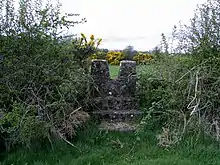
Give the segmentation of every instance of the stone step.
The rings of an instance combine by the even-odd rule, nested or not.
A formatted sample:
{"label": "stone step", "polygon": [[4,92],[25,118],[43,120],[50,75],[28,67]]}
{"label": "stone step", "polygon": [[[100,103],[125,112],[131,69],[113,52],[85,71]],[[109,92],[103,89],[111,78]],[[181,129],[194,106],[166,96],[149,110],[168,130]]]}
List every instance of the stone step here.
{"label": "stone step", "polygon": [[93,111],[92,114],[95,118],[98,118],[102,120],[104,119],[111,122],[129,121],[132,121],[140,119],[142,117],[143,113],[142,111],[134,110],[122,110],[120,111],[116,110],[118,111],[110,110],[101,110],[103,111],[99,110],[101,111]]}
{"label": "stone step", "polygon": [[104,122],[100,122],[102,123],[98,126],[99,130],[112,131],[128,132],[134,132],[136,129],[137,128],[137,124],[128,123],[126,122],[115,122],[115,123],[103,121]]}
{"label": "stone step", "polygon": [[134,101],[139,100],[135,97],[130,97],[120,96],[116,96],[106,95],[108,96],[100,97],[102,96],[96,97],[93,99],[94,101],[105,100],[110,100],[115,99],[118,100],[116,99],[123,100],[133,100],[131,101],[136,100]]}
{"label": "stone step", "polygon": [[91,113],[96,114],[121,114],[124,115],[122,114],[127,115],[132,114],[136,115],[140,115],[144,113],[143,112],[138,110],[101,110],[97,111],[94,111]]}
{"label": "stone step", "polygon": [[116,97],[109,96],[105,97],[102,97],[104,98],[100,97],[95,98],[91,101],[93,101],[93,107],[95,110],[95,107],[99,107],[101,109],[111,109],[115,110],[130,109],[136,109],[140,106],[138,104],[138,100],[137,98],[127,97],[126,98],[122,97]]}

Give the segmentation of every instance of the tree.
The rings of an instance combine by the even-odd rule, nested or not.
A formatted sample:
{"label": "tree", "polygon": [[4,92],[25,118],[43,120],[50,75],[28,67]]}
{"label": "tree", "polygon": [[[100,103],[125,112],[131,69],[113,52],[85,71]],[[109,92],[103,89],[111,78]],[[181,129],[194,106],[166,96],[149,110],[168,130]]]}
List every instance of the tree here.
{"label": "tree", "polygon": [[127,60],[131,60],[134,58],[132,57],[136,55],[135,54],[138,52],[134,50],[134,47],[129,45],[129,46],[126,47],[123,51],[123,52],[125,55],[125,59]]}
{"label": "tree", "polygon": [[194,16],[190,21],[191,25],[186,25],[180,24],[179,26],[179,30],[177,31],[176,40],[178,41],[178,45],[177,49],[180,51],[185,51],[183,52],[191,53],[201,59],[210,58],[208,57],[215,56],[219,56],[220,46],[220,1],[218,0],[207,0],[207,2],[201,5],[199,5],[195,11]]}
{"label": "tree", "polygon": [[169,50],[169,45],[166,37],[164,33],[161,34],[162,39],[161,44],[161,49],[165,54],[169,54],[168,48]]}

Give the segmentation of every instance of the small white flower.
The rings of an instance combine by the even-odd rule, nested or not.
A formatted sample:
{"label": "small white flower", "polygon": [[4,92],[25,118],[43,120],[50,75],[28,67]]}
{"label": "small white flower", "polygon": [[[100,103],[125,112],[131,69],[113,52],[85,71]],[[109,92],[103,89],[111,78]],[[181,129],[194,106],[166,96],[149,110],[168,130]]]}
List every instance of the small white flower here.
{"label": "small white flower", "polygon": [[133,118],[133,115],[130,116]]}
{"label": "small white flower", "polygon": [[112,92],[109,92],[109,95],[112,95]]}

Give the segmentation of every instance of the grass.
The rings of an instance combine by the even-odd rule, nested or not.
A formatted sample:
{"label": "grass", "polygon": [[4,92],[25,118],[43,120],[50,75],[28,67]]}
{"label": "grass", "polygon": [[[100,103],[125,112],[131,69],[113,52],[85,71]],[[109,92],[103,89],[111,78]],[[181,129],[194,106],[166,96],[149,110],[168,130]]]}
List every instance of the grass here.
{"label": "grass", "polygon": [[197,140],[192,136],[179,145],[169,149],[160,148],[157,144],[156,133],[149,130],[147,130],[139,136],[138,140],[134,133],[114,133],[100,132],[94,126],[86,131],[82,131],[76,138],[77,142],[75,144],[77,148],[72,147],[64,143],[58,143],[55,145],[53,151],[49,146],[44,146],[43,149],[31,150],[18,150],[7,155],[2,161],[0,165],[61,165],[219,165],[220,163],[220,156],[219,158],[220,151],[217,145],[208,139],[201,139]]}
{"label": "grass", "polygon": [[[137,73],[140,73],[141,71],[150,73],[154,73],[155,71],[155,66],[153,65],[145,65],[143,66],[138,66],[137,69]],[[113,79],[117,78],[119,71],[119,66],[115,65],[109,65],[110,75],[111,79]]]}
{"label": "grass", "polygon": [[111,79],[113,79],[117,78],[119,71],[119,66],[113,65],[111,65],[109,66],[110,74]]}

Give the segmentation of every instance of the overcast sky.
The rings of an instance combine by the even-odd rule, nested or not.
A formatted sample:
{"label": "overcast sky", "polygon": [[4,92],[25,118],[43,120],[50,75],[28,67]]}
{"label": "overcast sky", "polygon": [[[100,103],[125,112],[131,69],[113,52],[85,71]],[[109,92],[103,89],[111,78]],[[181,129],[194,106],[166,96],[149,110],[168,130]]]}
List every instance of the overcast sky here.
{"label": "overcast sky", "polygon": [[81,14],[81,17],[85,17],[88,22],[82,25],[78,25],[73,32],[75,33],[79,33],[83,32],[87,35],[94,34],[96,37],[104,39],[101,46],[110,49],[122,49],[129,45],[133,45],[135,49],[140,50],[148,50],[154,47],[160,43],[161,37],[161,33],[170,34],[174,25],[181,21],[187,23],[192,16],[197,4],[203,3],[207,0],[61,0],[63,12],[68,12],[77,13]]}

